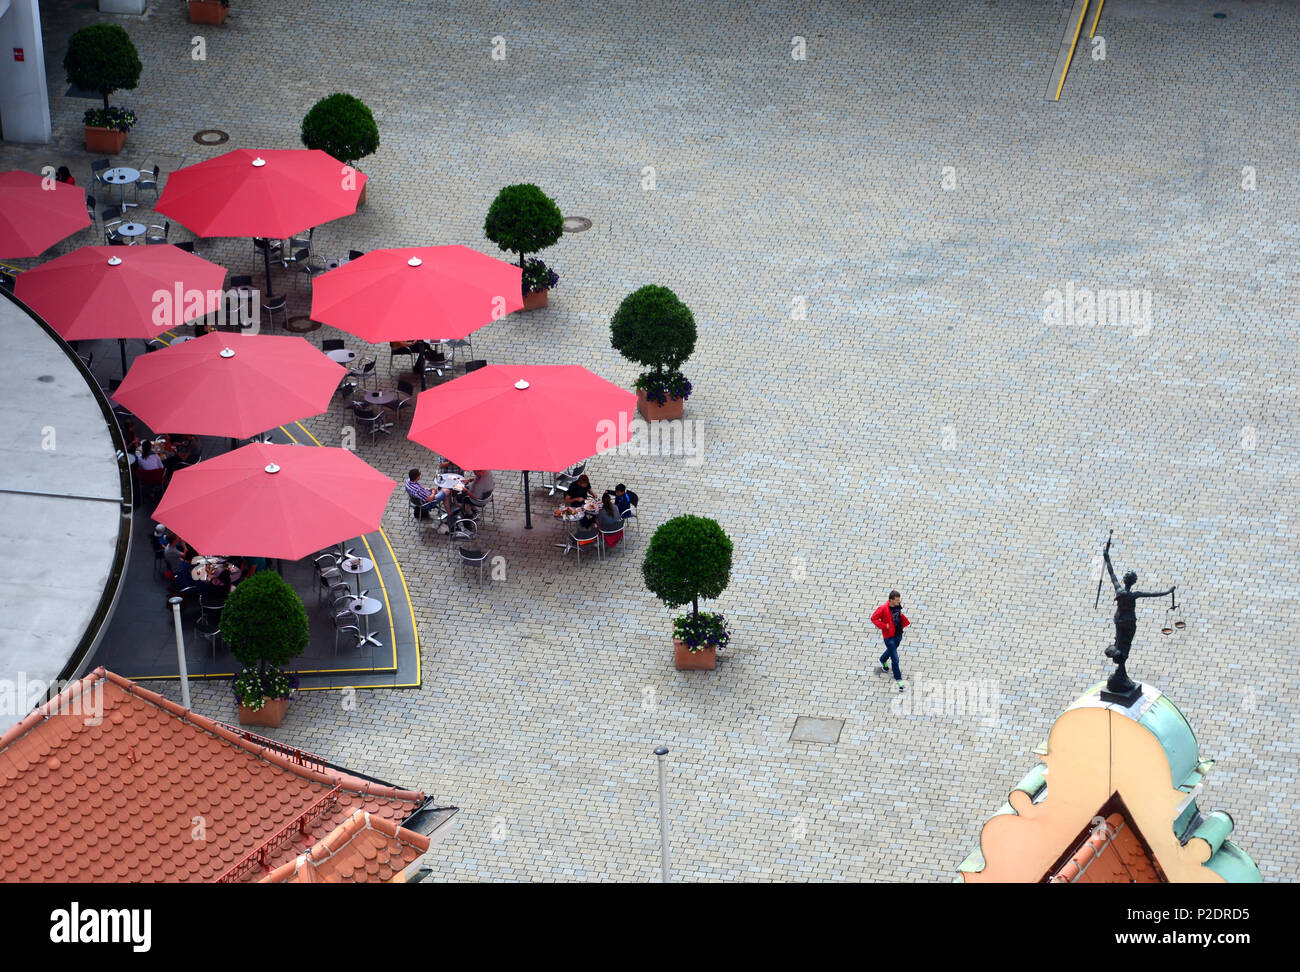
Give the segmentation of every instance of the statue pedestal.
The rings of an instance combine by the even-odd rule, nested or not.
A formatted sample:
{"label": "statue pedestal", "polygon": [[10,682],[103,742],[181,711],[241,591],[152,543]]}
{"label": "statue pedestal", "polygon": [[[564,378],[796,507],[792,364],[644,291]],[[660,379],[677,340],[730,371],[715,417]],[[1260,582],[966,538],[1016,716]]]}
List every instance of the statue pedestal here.
{"label": "statue pedestal", "polygon": [[1132,683],[1132,688],[1126,691],[1118,692],[1105,688],[1100,691],[1100,699],[1106,703],[1115,703],[1129,708],[1142,697],[1142,685],[1138,683]]}

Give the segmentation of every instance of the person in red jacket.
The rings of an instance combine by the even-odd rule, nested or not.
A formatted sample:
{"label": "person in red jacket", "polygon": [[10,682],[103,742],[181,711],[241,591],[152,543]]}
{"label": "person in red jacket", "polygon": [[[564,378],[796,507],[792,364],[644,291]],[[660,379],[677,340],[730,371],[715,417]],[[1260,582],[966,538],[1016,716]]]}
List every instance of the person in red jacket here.
{"label": "person in red jacket", "polygon": [[887,603],[878,607],[871,617],[871,621],[881,632],[884,639],[885,651],[879,659],[883,671],[889,672],[889,662],[892,661],[894,678],[900,692],[904,688],[898,654],[898,647],[901,641],[904,628],[911,623],[902,612],[900,592],[891,589]]}

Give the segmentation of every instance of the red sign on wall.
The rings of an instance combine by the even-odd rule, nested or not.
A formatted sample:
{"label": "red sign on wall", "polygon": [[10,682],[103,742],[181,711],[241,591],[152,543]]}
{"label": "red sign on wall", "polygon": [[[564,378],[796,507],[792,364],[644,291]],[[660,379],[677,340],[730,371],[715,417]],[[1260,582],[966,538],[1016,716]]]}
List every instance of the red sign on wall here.
{"label": "red sign on wall", "polygon": [[25,59],[24,49],[20,47],[14,47],[13,52],[14,60],[18,62],[24,61]]}

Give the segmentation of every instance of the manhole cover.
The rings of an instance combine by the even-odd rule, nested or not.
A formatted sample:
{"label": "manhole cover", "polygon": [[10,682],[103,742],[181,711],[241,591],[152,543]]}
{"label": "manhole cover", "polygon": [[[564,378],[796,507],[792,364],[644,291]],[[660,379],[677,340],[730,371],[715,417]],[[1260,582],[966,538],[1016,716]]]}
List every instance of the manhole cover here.
{"label": "manhole cover", "polygon": [[562,224],[563,231],[567,233],[577,233],[589,230],[592,226],[592,222],[589,218],[573,216],[575,217],[564,217]]}
{"label": "manhole cover", "polygon": [[[322,327],[321,323],[313,320],[308,316],[303,315],[289,318],[285,325],[286,329],[299,334],[312,332]],[[306,322],[304,327],[302,322]]]}
{"label": "manhole cover", "polygon": [[845,721],[841,719],[829,719],[800,716],[796,720],[790,739],[793,742],[807,742],[833,745],[837,743]]}
{"label": "manhole cover", "polygon": [[193,139],[196,143],[203,145],[219,145],[228,142],[230,137],[228,133],[222,130],[210,129],[208,130],[202,130],[194,134]]}

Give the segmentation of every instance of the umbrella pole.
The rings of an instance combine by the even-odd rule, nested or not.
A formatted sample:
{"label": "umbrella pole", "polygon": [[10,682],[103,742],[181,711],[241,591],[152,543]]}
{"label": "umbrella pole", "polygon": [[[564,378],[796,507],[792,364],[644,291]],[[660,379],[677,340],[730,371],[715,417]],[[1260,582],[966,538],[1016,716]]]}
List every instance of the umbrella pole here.
{"label": "umbrella pole", "polygon": [[266,297],[268,302],[274,296],[272,291],[271,278],[271,272],[269,242],[269,238],[264,241],[267,244],[263,250],[266,279]]}
{"label": "umbrella pole", "polygon": [[528,471],[523,471],[524,493],[526,520],[525,529],[532,529],[529,489],[529,475]]}
{"label": "umbrella pole", "polygon": [[124,379],[127,371],[127,364],[125,346],[125,339],[118,338],[123,377]]}

